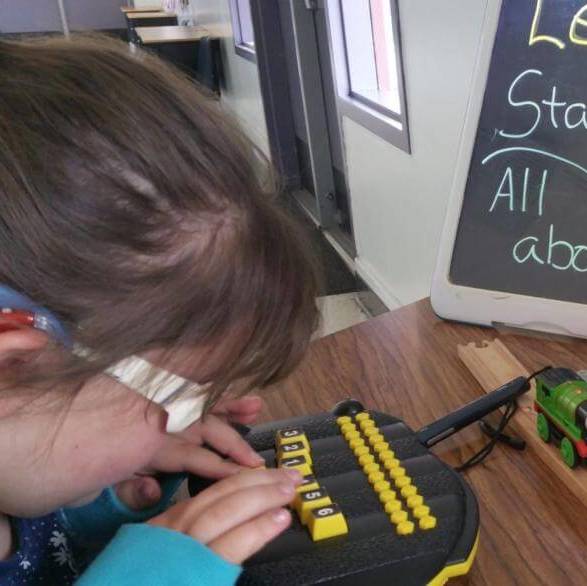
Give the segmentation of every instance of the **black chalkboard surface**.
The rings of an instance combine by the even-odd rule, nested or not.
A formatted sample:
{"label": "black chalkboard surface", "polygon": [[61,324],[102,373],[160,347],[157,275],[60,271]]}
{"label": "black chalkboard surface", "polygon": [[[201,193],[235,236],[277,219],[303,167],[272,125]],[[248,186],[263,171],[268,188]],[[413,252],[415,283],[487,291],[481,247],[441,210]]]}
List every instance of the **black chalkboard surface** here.
{"label": "black chalkboard surface", "polygon": [[449,276],[453,284],[471,287],[581,303],[587,303],[587,105],[587,6],[585,1],[559,0],[503,0],[502,8],[452,258]]}

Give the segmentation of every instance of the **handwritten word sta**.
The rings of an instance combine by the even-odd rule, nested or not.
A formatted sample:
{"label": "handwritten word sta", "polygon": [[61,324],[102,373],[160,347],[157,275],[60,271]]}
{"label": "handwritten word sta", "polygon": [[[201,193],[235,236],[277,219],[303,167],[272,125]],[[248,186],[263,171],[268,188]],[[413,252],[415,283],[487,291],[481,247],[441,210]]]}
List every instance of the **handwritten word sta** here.
{"label": "handwritten word sta", "polygon": [[[557,37],[539,32],[540,28],[541,15],[543,6],[543,0],[536,0],[536,5],[529,38],[529,47],[539,43],[551,43],[563,51],[566,47],[566,43]],[[569,39],[573,44],[587,46],[587,3],[575,14],[570,24],[568,34]]]}
{"label": "handwritten word sta", "polygon": [[515,132],[500,130],[499,134],[505,138],[520,139],[531,136],[543,120],[554,128],[572,130],[578,129],[587,130],[587,105],[583,102],[575,102],[570,104],[559,97],[558,86],[551,86],[550,95],[546,94],[544,99],[537,101],[533,99],[519,99],[517,93],[523,93],[524,83],[543,76],[543,72],[536,69],[528,69],[519,74],[512,83],[508,91],[508,102],[510,106],[528,113],[528,122],[525,131]]}

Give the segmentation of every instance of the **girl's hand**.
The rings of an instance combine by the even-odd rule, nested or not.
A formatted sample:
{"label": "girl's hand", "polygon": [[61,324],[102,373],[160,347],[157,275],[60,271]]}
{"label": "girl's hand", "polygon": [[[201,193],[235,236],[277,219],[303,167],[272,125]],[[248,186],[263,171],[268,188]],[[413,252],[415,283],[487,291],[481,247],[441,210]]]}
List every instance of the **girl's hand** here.
{"label": "girl's hand", "polygon": [[191,499],[183,501],[171,507],[166,511],[150,520],[148,524],[165,527],[188,535],[207,546],[226,561],[235,564],[240,564],[255,553],[289,526],[291,519],[290,513],[282,508],[292,500],[295,494],[295,487],[301,483],[302,478],[296,471],[274,470],[253,470],[241,472],[218,482]]}
{"label": "girl's hand", "polygon": [[[197,422],[180,434],[166,436],[162,448],[156,453],[149,470],[143,471],[147,474],[158,472],[188,472],[205,477],[222,478],[251,467],[257,467],[264,463],[243,439],[228,423],[250,424],[255,421],[263,405],[261,397],[249,396],[237,399],[227,398],[220,401],[211,411],[214,417],[209,416],[204,422]],[[156,505],[162,496],[162,491],[156,478],[146,475],[131,478],[118,484],[116,490],[118,498],[131,509],[138,510],[146,509]],[[229,462],[202,446],[204,442],[219,452],[230,457],[234,462]]]}
{"label": "girl's hand", "polygon": [[215,415],[226,420],[228,423],[237,423],[245,425],[249,425],[255,422],[263,406],[263,401],[261,397],[252,395],[240,398],[235,398],[227,397],[222,399],[212,408],[211,412]]}

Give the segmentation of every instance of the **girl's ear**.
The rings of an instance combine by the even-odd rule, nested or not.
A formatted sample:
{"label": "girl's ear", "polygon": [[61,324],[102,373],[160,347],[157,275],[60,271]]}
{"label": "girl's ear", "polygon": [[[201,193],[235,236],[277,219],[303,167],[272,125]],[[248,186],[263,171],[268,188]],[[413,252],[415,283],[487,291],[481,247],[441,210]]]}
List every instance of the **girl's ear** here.
{"label": "girl's ear", "polygon": [[30,327],[25,328],[6,331],[0,333],[0,368],[12,363],[16,359],[25,362],[34,357],[35,353],[44,348],[49,341],[49,337],[43,332]]}

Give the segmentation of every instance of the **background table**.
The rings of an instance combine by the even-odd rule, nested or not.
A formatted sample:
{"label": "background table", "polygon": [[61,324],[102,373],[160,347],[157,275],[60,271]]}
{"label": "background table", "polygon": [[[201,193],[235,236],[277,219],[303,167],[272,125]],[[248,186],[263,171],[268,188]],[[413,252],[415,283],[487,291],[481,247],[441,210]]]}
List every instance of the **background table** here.
{"label": "background table", "polygon": [[[483,395],[482,389],[457,356],[457,345],[499,337],[530,372],[549,365],[581,369],[587,367],[587,342],[536,334],[498,333],[493,329],[443,322],[433,314],[429,301],[425,300],[381,316],[313,343],[301,367],[285,381],[268,390],[263,420],[272,420],[328,410],[337,402],[348,397],[359,399],[366,407],[399,416],[416,429]],[[481,538],[477,558],[469,576],[450,583],[494,586],[542,584],[552,586],[587,583],[587,507],[550,474],[530,450],[520,452],[498,445],[485,462],[464,474],[480,500]],[[488,441],[475,425],[440,444],[433,450],[446,462],[456,466],[478,450]]]}
{"label": "background table", "polygon": [[147,27],[137,26],[135,30],[142,45],[154,45],[172,43],[191,43],[199,41],[210,34],[205,28],[193,26],[157,26]]}

